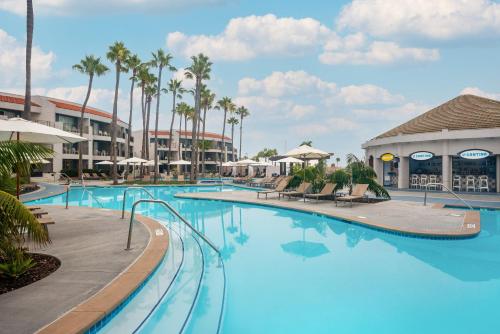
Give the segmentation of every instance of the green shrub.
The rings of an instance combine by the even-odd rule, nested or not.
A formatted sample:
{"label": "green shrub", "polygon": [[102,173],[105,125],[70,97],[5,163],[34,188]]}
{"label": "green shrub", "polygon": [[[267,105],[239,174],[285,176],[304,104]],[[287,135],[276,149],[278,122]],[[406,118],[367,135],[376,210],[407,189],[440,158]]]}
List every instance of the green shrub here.
{"label": "green shrub", "polygon": [[18,251],[16,256],[13,257],[0,264],[0,274],[4,276],[8,277],[12,279],[17,279],[36,264],[32,258],[22,252]]}

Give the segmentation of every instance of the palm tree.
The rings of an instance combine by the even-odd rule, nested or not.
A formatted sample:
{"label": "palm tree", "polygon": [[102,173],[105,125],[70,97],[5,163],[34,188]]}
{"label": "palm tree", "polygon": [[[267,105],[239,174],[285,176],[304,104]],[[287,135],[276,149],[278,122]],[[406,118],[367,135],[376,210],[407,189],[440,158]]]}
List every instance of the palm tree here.
{"label": "palm tree", "polygon": [[141,88],[141,109],[143,128],[142,139],[142,143],[141,158],[148,159],[149,149],[149,144],[148,146],[149,139],[149,135],[147,131],[149,124],[147,124],[147,112],[146,110],[147,104],[145,91],[148,86],[152,84],[155,79],[153,75],[149,71],[147,64],[144,63],[140,65],[137,75],[138,79],[138,84]]}
{"label": "palm tree", "polygon": [[216,109],[222,109],[224,112],[223,122],[222,141],[222,157],[220,161],[219,172],[221,175],[222,171],[222,163],[225,162],[224,156],[225,142],[225,128],[227,117],[228,112],[233,113],[235,109],[235,105],[232,101],[230,97],[223,97],[221,100],[217,101]]}
{"label": "palm tree", "polygon": [[203,80],[210,80],[211,64],[208,57],[201,53],[197,56],[191,57],[192,61],[191,65],[184,70],[186,70],[185,74],[186,78],[195,80],[195,101],[192,131],[192,148],[191,163],[192,167],[190,180],[193,181],[197,179],[198,173],[198,153],[197,136],[196,132],[200,111],[201,89]]}
{"label": "palm tree", "polygon": [[248,110],[243,106],[240,106],[236,111],[236,115],[237,113],[240,117],[240,134],[239,153],[239,159],[241,159],[241,157],[242,151],[241,153],[242,147],[242,138],[243,120],[244,118],[249,116],[250,114]]}
{"label": "palm tree", "polygon": [[[205,86],[201,94],[201,106],[203,109],[203,115],[202,120],[203,124],[202,129],[202,142],[205,143],[206,116],[208,110],[209,110],[213,108],[213,104],[215,100],[216,95],[209,90]],[[205,162],[206,160],[205,153],[207,146],[203,144],[202,149],[202,173],[205,173]]]}
{"label": "palm tree", "polygon": [[156,100],[156,108],[155,131],[154,158],[154,183],[157,183],[158,175],[158,151],[157,153],[158,146],[158,142],[157,137],[159,117],[160,101],[161,92],[162,92],[161,86],[162,72],[163,68],[166,68],[171,71],[175,71],[177,69],[170,64],[173,57],[170,53],[165,53],[162,49],[158,49],[156,53],[152,53],[153,58],[150,64],[153,67],[158,67],[158,79],[157,90],[158,92]]}
{"label": "palm tree", "polygon": [[[168,91],[172,93],[172,111],[170,128],[169,137],[169,149],[167,157],[168,169],[170,173],[170,153],[172,150],[172,146],[173,128],[175,119],[176,109],[176,98],[182,99],[182,95],[187,91],[182,87],[182,80],[171,79],[168,84]],[[180,146],[180,139],[179,144]],[[182,122],[182,116],[181,119]],[[179,135],[180,137],[180,132]],[[180,149],[179,152],[180,154]]]}
{"label": "palm tree", "polygon": [[[129,70],[132,71],[132,76],[130,77],[131,83],[129,104],[129,112],[128,133],[126,151],[126,158],[130,158],[130,151],[129,153],[132,130],[132,126],[133,104],[133,94],[135,83],[138,80],[137,75],[141,65],[141,61],[138,55],[135,54],[128,57],[126,61],[126,65]],[[128,171],[128,167],[127,169],[126,171]]]}
{"label": "palm tree", "polygon": [[[81,109],[79,125],[79,134],[82,138],[83,134],[84,113],[89,100],[92,88],[94,76],[98,77],[103,75],[110,70],[106,65],[102,64],[100,57],[96,57],[92,55],[90,55],[81,60],[80,63],[73,65],[73,69],[81,73],[88,75],[89,77],[87,92],[83,103]],[[78,161],[78,177],[81,178],[83,169],[82,148],[82,142],[79,142],[78,145],[79,163]]]}
{"label": "palm tree", "polygon": [[145,129],[147,142],[146,140],[146,159],[150,160],[149,159],[150,155],[149,146],[149,128],[150,124],[151,106],[152,101],[153,97],[157,96],[158,92],[157,87],[155,83],[156,82],[156,78],[152,75],[151,80],[145,88],[146,106],[146,127]]}
{"label": "palm tree", "polygon": [[312,141],[310,140],[306,140],[302,142],[299,146],[304,146],[302,145],[310,146],[311,148],[312,144]]}
{"label": "palm tree", "polygon": [[186,102],[182,102],[176,105],[176,112],[179,116],[179,140],[178,144],[179,160],[182,160],[181,147],[182,127],[182,120],[184,115],[186,111],[189,107]]}
{"label": "palm tree", "polygon": [[231,125],[231,139],[232,155],[232,159],[233,163],[235,161],[234,146],[234,129],[235,125],[239,124],[239,120],[235,117],[230,117],[227,121],[227,123]]}
{"label": "palm tree", "polygon": [[123,42],[116,42],[110,46],[107,55],[108,60],[112,62],[115,66],[116,75],[115,82],[115,88],[113,106],[112,120],[111,127],[111,156],[113,164],[112,172],[113,184],[118,184],[117,165],[117,115],[120,74],[122,72],[127,72],[126,61],[129,57],[130,52],[125,46]]}
{"label": "palm tree", "polygon": [[27,0],[27,29],[26,52],[26,62],[25,87],[25,91],[24,108],[22,113],[22,117],[28,120],[32,119],[31,118],[31,62],[32,46],[34,23],[34,16],[32,0]]}

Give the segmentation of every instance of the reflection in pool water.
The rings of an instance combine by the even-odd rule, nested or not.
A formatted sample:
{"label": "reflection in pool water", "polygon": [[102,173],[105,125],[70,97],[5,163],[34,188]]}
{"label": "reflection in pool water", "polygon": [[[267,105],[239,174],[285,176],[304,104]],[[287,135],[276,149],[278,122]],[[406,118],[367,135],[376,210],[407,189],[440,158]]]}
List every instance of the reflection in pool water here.
{"label": "reflection in pool water", "polygon": [[[365,228],[321,216],[281,209],[234,203],[200,200],[176,199],[173,195],[179,191],[216,191],[220,188],[184,188],[163,187],[151,189],[155,196],[168,201],[222,250],[227,272],[227,297],[222,329],[223,333],[475,333],[492,333],[498,325],[498,311],[500,304],[500,215],[498,211],[482,212],[482,231],[477,238],[460,240],[435,240],[404,237]],[[120,209],[123,189],[104,188],[92,190],[106,208]],[[208,298],[211,285],[204,284],[200,293],[201,313],[217,305],[217,301]],[[170,215],[159,208],[141,205],[140,212],[164,220],[170,220]],[[95,205],[88,196],[75,189],[71,193],[71,205]],[[64,195],[39,201],[37,203],[64,204]],[[144,194],[132,193],[127,202],[132,203],[133,199],[145,198]]]}

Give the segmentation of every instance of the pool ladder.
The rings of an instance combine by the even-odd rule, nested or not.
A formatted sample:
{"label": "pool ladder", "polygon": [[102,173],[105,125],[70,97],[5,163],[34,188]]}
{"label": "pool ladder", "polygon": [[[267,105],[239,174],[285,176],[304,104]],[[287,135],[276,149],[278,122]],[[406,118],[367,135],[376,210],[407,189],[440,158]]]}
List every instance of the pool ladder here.
{"label": "pool ladder", "polygon": [[424,206],[428,205],[427,204],[427,194],[429,186],[433,186],[434,187],[439,186],[441,187],[451,194],[456,198],[459,200],[466,206],[470,209],[473,210],[473,207],[468,203],[461,197],[452,190],[448,188],[448,187],[441,183],[427,183],[425,186],[424,202]]}

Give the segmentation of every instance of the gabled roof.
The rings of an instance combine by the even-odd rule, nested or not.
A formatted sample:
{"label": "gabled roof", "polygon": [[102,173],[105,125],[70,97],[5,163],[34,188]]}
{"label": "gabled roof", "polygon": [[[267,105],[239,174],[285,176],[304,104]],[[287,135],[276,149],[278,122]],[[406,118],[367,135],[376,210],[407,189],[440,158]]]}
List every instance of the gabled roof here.
{"label": "gabled roof", "polygon": [[[0,102],[15,104],[24,105],[25,100],[23,97],[19,97],[7,95],[0,95]],[[31,105],[35,107],[40,107],[40,105],[33,102],[31,102]]]}
{"label": "gabled roof", "polygon": [[453,130],[479,129],[488,128],[500,128],[500,101],[493,100],[473,95],[461,95],[425,113],[414,118],[409,121],[386,132],[376,137],[377,139],[396,136],[399,134],[413,134],[433,132],[439,132],[444,129]]}
{"label": "gabled roof", "polygon": [[[80,112],[81,110],[81,105],[64,101],[49,98],[49,101],[54,104],[57,108],[74,111],[76,111]],[[107,118],[112,118],[112,114],[93,108],[87,106],[85,109],[85,113],[91,114]]]}
{"label": "gabled roof", "polygon": [[[205,138],[217,139],[222,140],[222,135],[210,132],[205,132]],[[159,136],[167,136],[171,133],[170,132],[165,130],[158,130],[158,132],[157,132]],[[180,136],[191,136],[193,132],[189,131],[180,131]],[[224,137],[225,141],[229,141],[232,139],[226,136]],[[150,130],[150,134],[153,135],[155,134],[155,130]],[[179,132],[179,131],[176,130],[175,132]],[[201,135],[200,133],[200,137],[201,139]]]}

